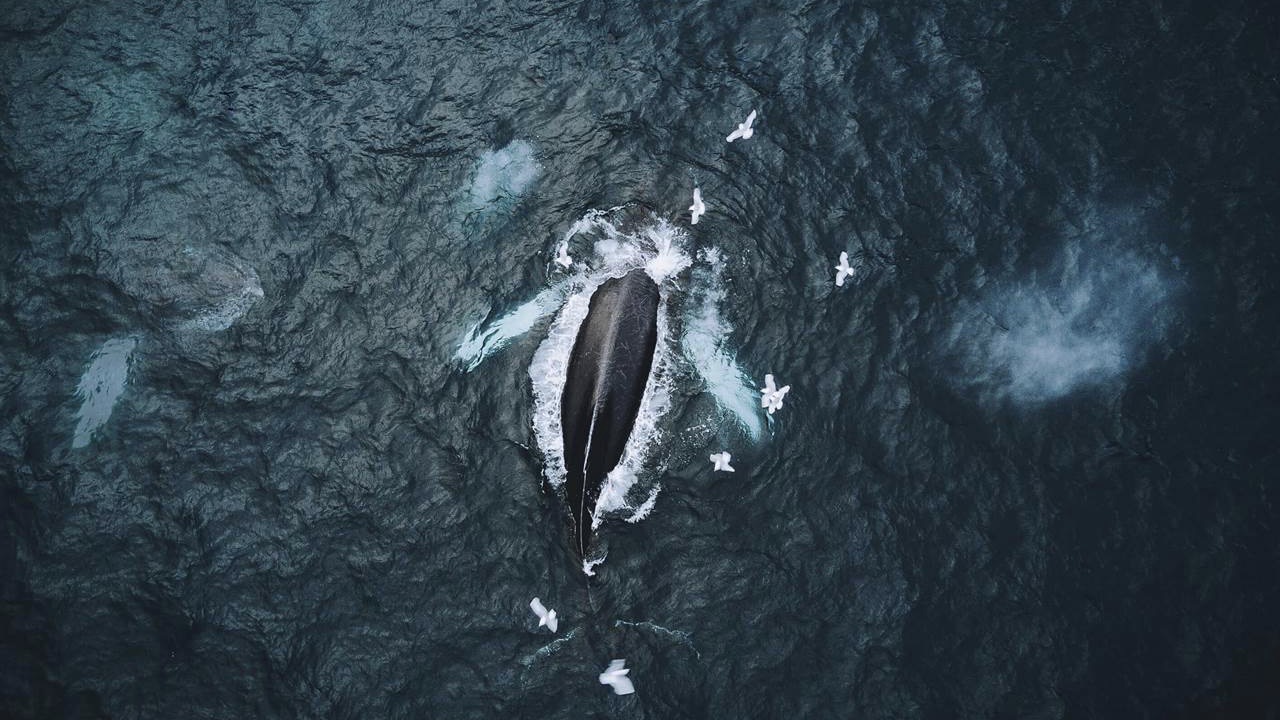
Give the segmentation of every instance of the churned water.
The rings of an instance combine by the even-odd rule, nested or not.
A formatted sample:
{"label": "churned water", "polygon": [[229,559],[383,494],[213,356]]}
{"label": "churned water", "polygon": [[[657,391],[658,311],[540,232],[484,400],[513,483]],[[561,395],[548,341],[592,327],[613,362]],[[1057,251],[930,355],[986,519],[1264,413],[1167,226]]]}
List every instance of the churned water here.
{"label": "churned water", "polygon": [[[1280,242],[1280,13],[1262,2],[660,3],[10,0],[0,14],[0,488],[0,715],[36,718],[1275,718],[1280,711],[1280,546],[1273,486],[1280,476]],[[637,429],[602,495],[597,550],[583,562],[570,545],[558,402],[576,329],[599,283],[641,266],[661,287],[659,348]],[[616,697],[596,679],[613,658],[625,658],[636,694]],[[767,372],[792,388],[777,414],[761,412],[759,389]],[[559,633],[540,629],[527,604],[536,595],[559,614]],[[750,140],[724,141],[752,109],[759,113]],[[710,453],[730,451],[736,473],[712,473]],[[844,250],[855,274],[837,289],[833,267]],[[688,221],[695,185],[708,206],[697,226]]]}

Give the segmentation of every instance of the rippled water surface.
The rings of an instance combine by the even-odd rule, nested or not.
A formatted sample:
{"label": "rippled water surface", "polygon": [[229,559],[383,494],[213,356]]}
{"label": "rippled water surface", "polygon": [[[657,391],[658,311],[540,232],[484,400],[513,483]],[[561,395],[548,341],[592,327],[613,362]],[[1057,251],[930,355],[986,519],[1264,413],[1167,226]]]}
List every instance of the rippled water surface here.
{"label": "rippled water surface", "polygon": [[[1273,486],[1280,474],[1280,282],[1280,12],[1261,2],[616,3],[333,1],[10,2],[0,14],[0,480],[0,714],[17,717],[202,718],[1079,718],[1276,717],[1280,712],[1280,546]],[[662,281],[657,367],[623,469],[610,478],[590,577],[571,546],[556,422],[567,353],[593,287],[636,266]],[[626,658],[637,693],[616,698],[596,678],[612,658]],[[776,415],[762,413],[757,389],[768,372],[792,388]],[[558,634],[539,629],[527,603],[535,594],[560,614]],[[729,144],[724,137],[754,108],[755,136]],[[730,450],[736,473],[712,473],[708,455]],[[697,185],[709,210],[695,227],[686,210]],[[843,288],[832,283],[841,250],[856,271]]]}

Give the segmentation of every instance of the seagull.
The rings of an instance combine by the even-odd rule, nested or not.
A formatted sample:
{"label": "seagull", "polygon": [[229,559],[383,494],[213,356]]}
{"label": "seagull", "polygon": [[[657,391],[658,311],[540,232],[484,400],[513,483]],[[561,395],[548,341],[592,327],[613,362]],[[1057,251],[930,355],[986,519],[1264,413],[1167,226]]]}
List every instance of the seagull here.
{"label": "seagull", "polygon": [[555,262],[567,269],[572,265],[573,261],[568,252],[568,242],[563,242],[558,249],[558,253],[555,258]]}
{"label": "seagull", "polygon": [[835,266],[836,271],[835,283],[837,287],[843,287],[846,277],[851,277],[855,271],[848,265],[848,253],[841,251],[839,258],[839,264]]}
{"label": "seagull", "polygon": [[691,212],[692,216],[691,224],[696,225],[701,215],[706,214],[706,206],[703,202],[699,188],[695,187],[693,194],[693,204],[688,208]]}
{"label": "seagull", "polygon": [[610,685],[616,695],[626,695],[634,693],[635,689],[632,682],[627,676],[629,669],[624,667],[625,659],[613,659],[605,671],[598,676],[599,682],[606,685]]}
{"label": "seagull", "polygon": [[534,597],[530,603],[530,607],[535,614],[539,617],[539,627],[546,626],[553,634],[557,632],[558,628],[558,618],[555,610],[547,610],[538,597]]}
{"label": "seagull", "polygon": [[735,130],[727,137],[726,141],[730,143],[737,139],[750,139],[754,132],[752,126],[757,114],[755,110],[752,110],[744,122],[739,124]]}
{"label": "seagull", "polygon": [[714,471],[734,472],[736,470],[729,464],[731,456],[726,450],[720,453],[710,455],[710,459],[714,464]]}
{"label": "seagull", "polygon": [[790,385],[779,388],[776,386],[774,376],[768,373],[765,377],[765,387],[761,389],[762,396],[761,403],[761,407],[767,409],[771,416],[776,410],[781,409],[784,396],[790,389]]}

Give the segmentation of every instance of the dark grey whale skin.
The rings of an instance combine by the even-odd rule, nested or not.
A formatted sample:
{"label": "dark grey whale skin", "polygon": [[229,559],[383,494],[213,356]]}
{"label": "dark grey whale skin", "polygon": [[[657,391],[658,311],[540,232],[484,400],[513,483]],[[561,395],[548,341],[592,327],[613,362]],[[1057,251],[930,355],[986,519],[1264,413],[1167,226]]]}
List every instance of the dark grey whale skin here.
{"label": "dark grey whale skin", "polygon": [[657,338],[658,287],[643,269],[635,269],[624,276],[604,281],[591,297],[589,309],[576,337],[561,402],[562,428],[565,451],[567,497],[573,519],[576,548],[585,557],[592,538],[592,516],[605,476],[616,467],[631,433],[649,377]]}

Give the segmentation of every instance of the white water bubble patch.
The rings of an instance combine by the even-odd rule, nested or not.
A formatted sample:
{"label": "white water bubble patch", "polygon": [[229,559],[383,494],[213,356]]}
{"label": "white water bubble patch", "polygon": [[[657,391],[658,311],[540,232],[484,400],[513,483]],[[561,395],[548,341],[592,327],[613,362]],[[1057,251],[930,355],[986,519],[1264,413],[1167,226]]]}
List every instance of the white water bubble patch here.
{"label": "white water bubble patch", "polygon": [[1015,284],[991,288],[978,303],[963,304],[945,342],[948,350],[964,364],[956,380],[990,399],[1036,404],[1051,401],[1083,388],[1105,386],[1119,381],[1141,361],[1144,351],[1161,337],[1170,321],[1173,282],[1161,272],[1152,259],[1130,251],[1072,241],[1053,265]]}
{"label": "white water bubble patch", "polygon": [[83,401],[77,413],[77,424],[73,433],[72,448],[83,448],[89,444],[95,432],[107,422],[113,411],[115,405],[123,393],[127,383],[131,356],[137,344],[136,338],[114,338],[107,341],[92,355],[88,369],[82,376],[75,393]]}
{"label": "white water bubble patch", "polygon": [[470,199],[474,208],[482,208],[502,199],[517,199],[540,175],[541,169],[535,158],[532,146],[524,141],[516,139],[503,148],[483,152],[470,187]]}
{"label": "white water bubble patch", "polygon": [[722,263],[719,251],[713,248],[702,251],[699,256],[703,263],[694,272],[695,287],[703,288],[700,302],[688,302],[684,323],[684,332],[681,342],[685,357],[692,363],[720,408],[728,412],[753,441],[759,441],[763,434],[763,425],[759,408],[758,393],[751,379],[737,364],[725,345],[731,331],[720,312],[720,308],[726,298],[722,275]]}
{"label": "white water bubble patch", "polygon": [[692,264],[692,259],[685,251],[683,245],[684,235],[680,230],[664,219],[659,219],[656,224],[645,229],[645,236],[654,253],[645,261],[645,269],[654,281],[661,286],[669,278],[674,278]]}
{"label": "white water bubble patch", "polygon": [[654,217],[639,231],[632,233],[622,230],[615,221],[623,208],[616,207],[605,210],[591,210],[571,226],[562,239],[562,243],[570,245],[577,236],[595,237],[592,246],[595,271],[585,271],[589,275],[603,274],[607,277],[620,277],[633,269],[643,268],[657,284],[661,285],[690,266],[692,259],[685,248],[688,238],[684,231],[664,219]]}

